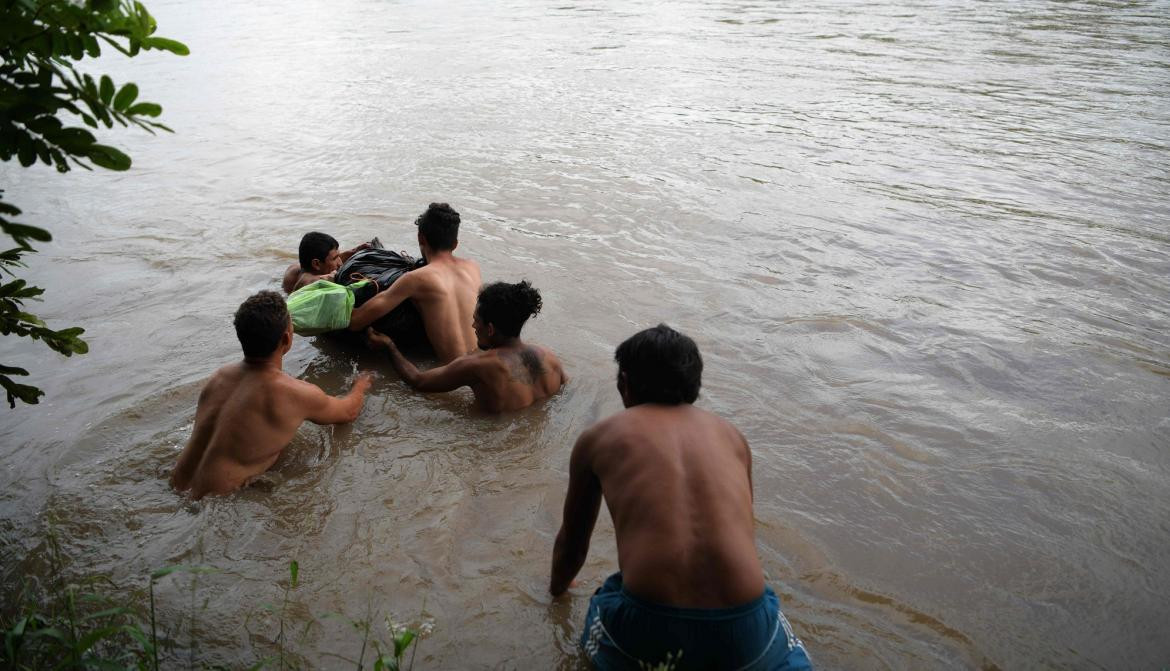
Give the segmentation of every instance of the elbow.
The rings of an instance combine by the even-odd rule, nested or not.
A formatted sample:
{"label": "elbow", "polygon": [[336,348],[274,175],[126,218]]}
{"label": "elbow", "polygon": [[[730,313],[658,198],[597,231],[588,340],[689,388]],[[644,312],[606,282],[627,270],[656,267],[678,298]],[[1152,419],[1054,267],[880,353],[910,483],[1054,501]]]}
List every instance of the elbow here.
{"label": "elbow", "polygon": [[354,407],[347,412],[345,418],[345,423],[351,423],[357,420],[361,412],[362,404],[359,403]]}

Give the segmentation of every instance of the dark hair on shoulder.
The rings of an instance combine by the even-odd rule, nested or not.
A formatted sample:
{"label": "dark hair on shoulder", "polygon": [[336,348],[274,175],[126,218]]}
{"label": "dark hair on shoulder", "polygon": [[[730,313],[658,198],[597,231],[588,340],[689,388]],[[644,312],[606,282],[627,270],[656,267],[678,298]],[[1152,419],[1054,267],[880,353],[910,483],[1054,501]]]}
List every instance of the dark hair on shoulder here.
{"label": "dark hair on shoulder", "polygon": [[314,231],[305,234],[302,238],[298,249],[300,267],[307,272],[313,272],[312,260],[326,261],[330,251],[339,247],[338,241],[330,235]]}
{"label": "dark hair on shoulder", "polygon": [[538,291],[527,280],[514,284],[496,282],[482,288],[479,294],[476,310],[482,322],[492,324],[499,333],[506,337],[518,337],[523,326],[529,318],[539,313],[542,307],[542,298]]}
{"label": "dark hair on shoulder", "polygon": [[635,404],[652,403],[675,405],[695,402],[699,393],[703,363],[697,346],[692,339],[663,324],[644,330],[632,336],[619,345],[615,353],[615,360],[618,364],[620,373],[625,373],[628,392]]}
{"label": "dark hair on shoulder", "polygon": [[426,211],[417,218],[415,222],[427,243],[434,251],[442,251],[454,249],[457,243],[460,220],[460,214],[447,203],[431,203]]}
{"label": "dark hair on shoulder", "polygon": [[266,358],[275,351],[290,322],[290,316],[284,298],[277,292],[265,290],[252,295],[241,304],[234,315],[234,325],[246,358]]}

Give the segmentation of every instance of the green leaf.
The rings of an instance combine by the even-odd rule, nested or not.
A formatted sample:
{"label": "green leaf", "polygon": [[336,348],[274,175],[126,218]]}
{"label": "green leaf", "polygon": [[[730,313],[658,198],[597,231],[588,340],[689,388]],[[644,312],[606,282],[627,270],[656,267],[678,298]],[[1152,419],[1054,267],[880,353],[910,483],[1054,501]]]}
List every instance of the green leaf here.
{"label": "green leaf", "polygon": [[139,92],[137,86],[132,83],[127,83],[118,91],[113,104],[114,108],[119,111],[125,111],[128,106],[137,98]]}
{"label": "green leaf", "polygon": [[26,376],[28,375],[28,371],[22,368],[0,365],[0,374],[11,375]]}
{"label": "green leaf", "polygon": [[115,92],[115,86],[111,78],[106,75],[102,75],[101,77],[99,90],[100,98],[103,104],[109,105]]}
{"label": "green leaf", "polygon": [[80,36],[71,32],[67,34],[67,38],[70,55],[73,60],[80,60],[84,58],[85,54],[85,46],[84,42]]}
{"label": "green leaf", "polygon": [[102,639],[111,638],[120,631],[120,627],[114,626],[109,626],[93,630],[81,637],[77,645],[77,652],[84,653],[96,643]]}
{"label": "green leaf", "polygon": [[6,391],[7,399],[11,408],[15,408],[15,401],[18,399],[23,402],[30,405],[34,405],[39,403],[39,398],[44,395],[43,391],[35,387],[28,385],[19,384],[12,381],[6,376],[0,374],[0,386]]}
{"label": "green leaf", "polygon": [[162,113],[162,107],[156,103],[142,102],[129,107],[125,112],[128,116],[141,115],[156,117]]}
{"label": "green leaf", "polygon": [[397,658],[401,658],[412,642],[417,634],[411,630],[406,630],[394,639],[395,657]]}
{"label": "green leaf", "polygon": [[132,614],[132,611],[125,607],[118,606],[109,608],[85,615],[80,620],[91,620],[123,614]]}
{"label": "green leaf", "polygon": [[0,230],[7,234],[19,242],[23,239],[30,239],[42,242],[49,242],[52,238],[51,234],[47,231],[38,227],[15,223],[0,223]]}
{"label": "green leaf", "polygon": [[29,121],[25,124],[28,129],[41,135],[47,135],[62,128],[62,121],[53,115],[45,114]]}
{"label": "green leaf", "polygon": [[17,151],[18,160],[23,167],[30,167],[36,160],[36,154],[35,149],[31,142],[27,141],[26,136],[21,136],[18,144]]}
{"label": "green leaf", "polygon": [[128,170],[131,166],[131,158],[119,150],[113,147],[97,144],[89,146],[86,155],[94,164],[104,168],[116,171],[123,171]]}
{"label": "green leaf", "polygon": [[189,55],[190,51],[186,45],[178,41],[166,38],[156,37],[148,37],[142,41],[143,46],[149,49],[156,49],[165,50],[180,56],[184,56]]}
{"label": "green leaf", "polygon": [[20,320],[29,324],[43,327],[44,323],[41,319],[31,313],[21,312],[17,312],[16,317]]}
{"label": "green leaf", "polygon": [[0,286],[0,298],[13,296],[19,293],[27,284],[25,280],[21,279],[16,279],[16,280]]}
{"label": "green leaf", "polygon": [[67,127],[45,133],[45,139],[66,151],[73,154],[83,153],[96,142],[95,136],[86,129],[78,127]]}
{"label": "green leaf", "polygon": [[295,560],[291,560],[289,567],[291,579],[291,588],[295,589],[297,585],[299,570],[299,563]]}
{"label": "green leaf", "polygon": [[92,58],[96,58],[100,56],[100,47],[95,37],[91,34],[84,34],[83,39],[87,54]]}
{"label": "green leaf", "polygon": [[131,625],[124,625],[122,629],[139,643],[146,654],[151,654],[154,648],[149,638],[139,627]]}
{"label": "green leaf", "polygon": [[[176,572],[201,574],[212,573],[219,571],[215,567],[211,567],[199,565],[184,565],[180,564],[167,566],[156,570],[151,574],[151,579],[156,580]],[[85,331],[79,328],[70,328],[59,332],[62,334],[67,334],[70,336],[79,335]]]}
{"label": "green leaf", "polygon": [[55,639],[64,643],[67,639],[64,633],[58,629],[53,627],[49,627],[45,628],[40,628],[27,634],[30,638],[39,637],[47,637]]}

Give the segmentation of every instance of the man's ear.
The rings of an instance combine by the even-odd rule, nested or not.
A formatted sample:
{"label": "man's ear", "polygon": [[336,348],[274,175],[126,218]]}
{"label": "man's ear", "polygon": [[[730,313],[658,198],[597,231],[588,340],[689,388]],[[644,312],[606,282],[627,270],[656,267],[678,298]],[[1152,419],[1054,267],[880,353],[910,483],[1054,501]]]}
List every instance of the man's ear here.
{"label": "man's ear", "polygon": [[294,332],[293,329],[293,325],[290,318],[289,325],[281,337],[278,347],[285,353],[286,353],[290,350],[292,345]]}
{"label": "man's ear", "polygon": [[319,259],[311,259],[310,265],[312,269],[315,274],[321,274],[323,261]]}
{"label": "man's ear", "polygon": [[628,375],[623,371],[619,371],[617,381],[617,388],[622,399],[623,405],[627,408],[631,406],[631,399],[629,393]]}

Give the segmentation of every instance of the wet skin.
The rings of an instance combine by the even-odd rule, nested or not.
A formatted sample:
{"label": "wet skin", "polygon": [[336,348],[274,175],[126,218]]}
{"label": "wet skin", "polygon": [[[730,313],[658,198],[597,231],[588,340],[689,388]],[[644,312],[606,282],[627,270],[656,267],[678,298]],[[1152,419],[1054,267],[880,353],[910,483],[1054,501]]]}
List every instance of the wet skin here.
{"label": "wet skin", "polygon": [[570,457],[570,480],[565,502],[562,525],[555,542],[549,590],[554,597],[564,593],[584,563],[602,498],[607,504],[615,529],[619,564],[625,588],[637,596],[659,604],[691,608],[728,608],[752,601],[764,592],[764,578],[755,547],[750,451],[744,438],[729,422],[691,405],[632,404],[622,392],[628,408],[590,427],[579,438]]}
{"label": "wet skin", "polygon": [[371,378],[369,373],[360,374],[350,392],[341,397],[331,397],[314,384],[288,376],[282,369],[282,358],[292,344],[291,323],[274,354],[264,360],[249,359],[222,367],[213,374],[200,393],[192,435],[179,457],[170,480],[173,487],[197,500],[208,494],[223,494],[239,488],[271,467],[305,420],[320,424],[351,423],[359,414]]}

